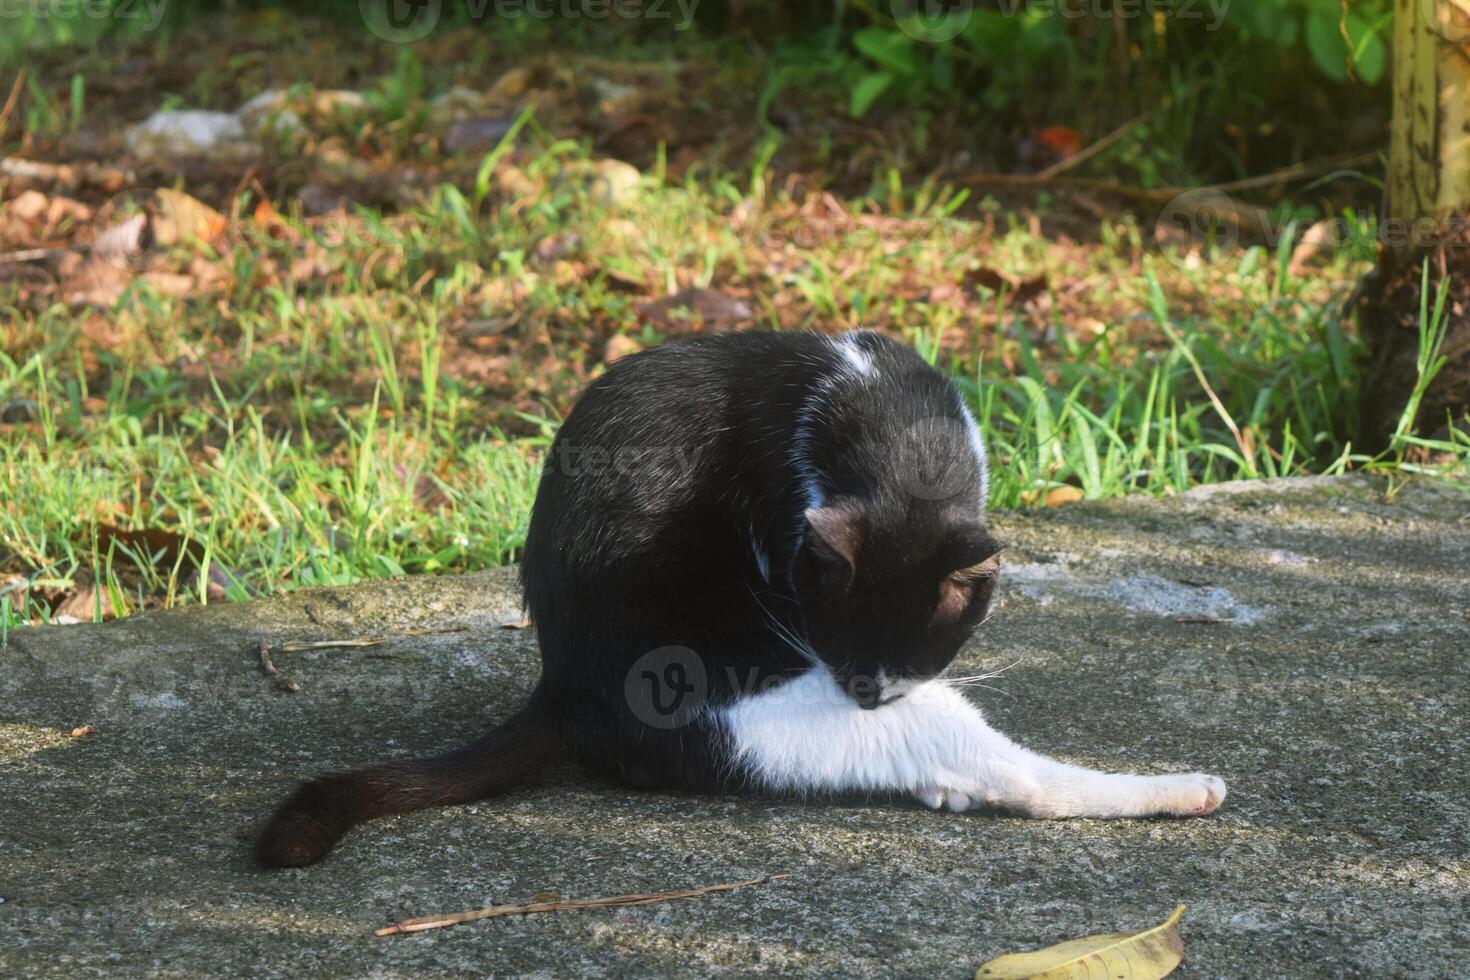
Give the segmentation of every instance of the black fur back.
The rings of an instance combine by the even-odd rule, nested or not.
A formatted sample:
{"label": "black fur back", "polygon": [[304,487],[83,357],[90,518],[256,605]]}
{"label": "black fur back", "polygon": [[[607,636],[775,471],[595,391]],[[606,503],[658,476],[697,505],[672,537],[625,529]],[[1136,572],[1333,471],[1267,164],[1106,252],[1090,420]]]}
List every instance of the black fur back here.
{"label": "black fur back", "polygon": [[[649,727],[628,674],[641,659],[668,649],[690,651],[704,675],[697,696],[712,708],[813,665],[813,651],[802,651],[809,628],[792,581],[808,509],[838,499],[866,502],[870,551],[895,574],[943,549],[954,520],[980,526],[986,476],[964,408],[950,383],[905,347],[877,334],[858,333],[835,339],[812,334],[745,333],[720,335],[659,348],[620,361],[587,390],[561,429],[548,458],[533,512],[522,571],[526,600],[539,634],[548,698],[574,756],[636,784],[718,787],[729,775],[709,720],[667,731]],[[954,557],[953,567],[985,556]]]}

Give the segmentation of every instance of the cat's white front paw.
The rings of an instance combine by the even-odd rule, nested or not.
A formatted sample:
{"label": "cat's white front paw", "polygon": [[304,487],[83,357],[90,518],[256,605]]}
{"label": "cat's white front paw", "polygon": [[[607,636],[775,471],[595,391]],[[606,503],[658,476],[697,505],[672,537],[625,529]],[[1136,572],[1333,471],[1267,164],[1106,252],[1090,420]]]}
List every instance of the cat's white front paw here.
{"label": "cat's white front paw", "polygon": [[964,813],[979,802],[966,792],[934,786],[920,788],[914,792],[914,796],[932,810],[945,810],[956,813]]}
{"label": "cat's white front paw", "polygon": [[1160,814],[1178,816],[1206,816],[1217,811],[1227,796],[1227,786],[1220,777],[1202,773],[1192,773],[1183,775],[1155,777],[1162,790],[1158,801]]}

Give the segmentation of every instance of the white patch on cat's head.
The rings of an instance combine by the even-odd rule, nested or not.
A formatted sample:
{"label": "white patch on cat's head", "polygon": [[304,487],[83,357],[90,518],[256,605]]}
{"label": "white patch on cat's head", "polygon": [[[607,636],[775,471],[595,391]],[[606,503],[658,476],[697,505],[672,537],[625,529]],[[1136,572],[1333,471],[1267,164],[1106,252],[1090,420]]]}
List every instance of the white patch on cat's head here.
{"label": "white patch on cat's head", "polygon": [[984,512],[988,503],[989,483],[988,460],[982,436],[975,418],[961,397],[956,396],[960,404],[960,413],[971,447],[976,459],[979,470],[981,489],[980,509]]}
{"label": "white patch on cat's head", "polygon": [[833,341],[835,347],[843,358],[847,366],[857,375],[864,378],[874,378],[878,377],[878,372],[869,355],[856,344],[850,335],[845,335]]}

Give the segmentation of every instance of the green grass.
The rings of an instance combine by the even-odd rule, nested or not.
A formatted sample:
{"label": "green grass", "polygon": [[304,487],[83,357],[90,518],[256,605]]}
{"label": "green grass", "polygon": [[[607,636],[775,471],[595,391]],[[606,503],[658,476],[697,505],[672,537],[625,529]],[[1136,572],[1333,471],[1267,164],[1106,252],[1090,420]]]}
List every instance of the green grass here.
{"label": "green grass", "polygon": [[[129,611],[161,599],[163,605],[207,601],[208,563],[216,561],[231,600],[287,587],[343,583],[400,574],[466,571],[509,562],[521,543],[536,476],[535,453],[543,441],[468,431],[446,423],[426,424],[423,415],[382,415],[379,401],[337,413],[340,435],[329,441],[307,434],[271,431],[249,402],[224,400],[199,410],[183,432],[143,428],[138,414],[142,404],[117,402],[83,437],[48,437],[0,442],[0,478],[10,490],[0,517],[0,539],[6,552],[22,561],[39,588],[65,589],[81,573],[114,591],[113,608]],[[100,524],[167,528],[204,547],[206,569],[150,562],[147,556],[97,553],[94,529]],[[122,559],[135,574],[125,586],[115,571]],[[50,613],[41,602],[30,614]]]}
{"label": "green grass", "polygon": [[[778,329],[876,327],[903,337],[957,380],[981,419],[993,457],[993,506],[1036,504],[1051,487],[1076,486],[1088,498],[1178,492],[1203,483],[1374,466],[1441,471],[1470,462],[1470,438],[1429,445],[1406,422],[1392,458],[1356,457],[1348,440],[1361,351],[1338,311],[1362,260],[1349,255],[1311,279],[1291,276],[1283,258],[1259,248],[1197,262],[1143,247],[1139,229],[1125,221],[1104,226],[1097,246],[1061,248],[1002,213],[993,235],[946,189],[891,182],[872,200],[845,202],[847,220],[815,215],[770,186],[761,160],[747,172],[670,177],[655,167],[634,202],[610,204],[598,190],[585,145],[553,139],[526,118],[521,139],[535,150],[499,148],[473,188],[439,185],[418,207],[392,217],[359,209],[346,227],[284,215],[275,235],[250,224],[254,201],[241,201],[232,242],[176,249],[178,267],[205,260],[231,273],[215,295],[175,298],[138,281],[104,313],[0,297],[0,405],[23,406],[28,419],[0,432],[0,629],[51,615],[50,600],[90,580],[119,612],[396,575],[462,572],[513,561],[522,542],[540,457],[572,395],[599,371],[605,338],[622,332],[647,345],[665,339],[668,325],[641,312],[628,280],[655,296],[682,286],[746,286],[759,325]],[[960,284],[977,263],[1017,280],[1044,273],[1051,282],[1051,312],[1016,308],[1000,293],[934,294],[931,284]],[[106,526],[174,531],[196,548],[170,564],[98,532]],[[501,383],[464,369],[479,353],[463,339],[466,322],[510,322],[489,354],[504,360]],[[1444,310],[1426,305],[1424,370],[1432,369]],[[1453,462],[1405,464],[1411,452],[1447,454]],[[572,242],[561,259],[538,251],[545,241]],[[503,190],[509,174],[526,183],[514,195]]]}

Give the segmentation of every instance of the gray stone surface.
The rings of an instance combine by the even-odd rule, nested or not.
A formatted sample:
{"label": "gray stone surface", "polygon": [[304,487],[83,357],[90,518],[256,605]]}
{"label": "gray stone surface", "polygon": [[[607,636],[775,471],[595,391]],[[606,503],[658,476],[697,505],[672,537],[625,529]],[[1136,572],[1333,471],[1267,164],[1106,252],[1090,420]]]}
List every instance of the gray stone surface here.
{"label": "gray stone surface", "polygon": [[[246,842],[260,818],[298,776],[451,745],[512,709],[533,683],[537,662],[531,633],[495,627],[516,611],[509,572],[300,592],[253,604],[152,614],[112,624],[12,631],[0,666],[0,975],[660,976],[763,973],[968,977],[985,958],[1088,933],[1153,924],[1184,902],[1187,959],[1178,976],[1464,976],[1470,949],[1470,793],[1466,784],[1470,594],[1470,499],[1460,490],[1416,482],[1389,499],[1379,482],[1345,479],[1278,483],[996,517],[1011,547],[1003,606],[961,657],[965,673],[1016,664],[974,694],[1000,727],[1039,749],[1098,766],[1215,771],[1230,780],[1231,796],[1217,817],[1198,821],[1032,822],[999,816],[934,814],[892,801],[822,803],[636,794],[557,773],[502,799],[383,821],[358,831],[318,868],[264,874],[251,866]],[[731,881],[784,870],[790,880],[682,903],[482,922],[414,936],[375,938],[371,930],[399,918],[516,900],[547,889],[572,898]],[[279,691],[259,668],[256,641],[367,636],[423,628],[462,630],[395,639],[379,647],[276,655],[302,690]]]}

